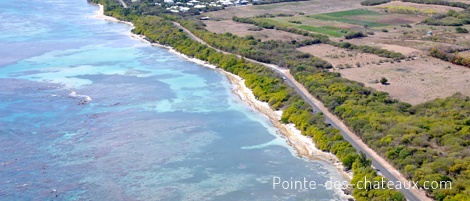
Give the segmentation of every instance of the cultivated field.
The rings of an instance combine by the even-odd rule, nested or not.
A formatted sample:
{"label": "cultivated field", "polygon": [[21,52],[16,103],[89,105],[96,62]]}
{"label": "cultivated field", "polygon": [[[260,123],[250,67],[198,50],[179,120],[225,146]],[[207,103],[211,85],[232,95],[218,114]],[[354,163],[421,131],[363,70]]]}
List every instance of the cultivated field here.
{"label": "cultivated field", "polygon": [[293,40],[297,40],[298,41],[308,39],[308,37],[306,37],[291,33],[278,31],[271,29],[263,29],[260,31],[251,31],[249,30],[257,27],[253,25],[235,22],[231,20],[224,20],[222,21],[203,21],[206,25],[206,29],[212,32],[219,33],[225,33],[229,32],[235,35],[242,36],[251,35],[258,39],[261,39],[262,41],[271,40],[276,40],[285,41],[289,42]]}
{"label": "cultivated field", "polygon": [[[470,68],[455,65],[430,57],[421,54],[412,60],[396,62],[370,54],[360,53],[356,51],[349,51],[329,45],[320,44],[322,45],[313,45],[299,48],[300,51],[315,55],[330,62],[335,66],[334,71],[340,72],[343,77],[363,83],[368,86],[380,91],[384,91],[390,94],[393,98],[413,104],[417,104],[429,101],[436,98],[444,98],[458,92],[470,96]],[[383,77],[389,80],[389,85],[383,85],[376,82]],[[399,46],[388,46],[391,49],[407,51],[413,53],[412,49],[403,49]]]}

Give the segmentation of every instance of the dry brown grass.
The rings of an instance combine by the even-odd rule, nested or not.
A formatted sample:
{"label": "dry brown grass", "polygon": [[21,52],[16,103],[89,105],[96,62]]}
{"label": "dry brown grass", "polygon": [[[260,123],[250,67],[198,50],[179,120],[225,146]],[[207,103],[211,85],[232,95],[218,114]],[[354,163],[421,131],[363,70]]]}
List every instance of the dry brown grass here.
{"label": "dry brown grass", "polygon": [[255,28],[256,26],[249,24],[239,23],[231,20],[215,21],[203,21],[206,25],[206,29],[211,32],[220,33],[226,33],[228,32],[241,37],[248,35],[251,35],[258,39],[261,39],[262,41],[271,40],[277,40],[291,42],[289,41],[295,40],[299,41],[308,39],[308,37],[302,36],[295,34],[276,30],[272,29],[264,29],[260,31],[251,31],[247,29],[251,28]]}
{"label": "dry brown grass", "polygon": [[339,11],[346,10],[363,7],[359,3],[363,0],[311,0],[309,1],[294,2],[282,3],[271,4],[265,5],[256,5],[232,7],[220,11],[204,13],[208,16],[215,19],[230,19],[234,16],[243,17],[252,17],[266,13],[275,14],[295,14],[303,11],[306,15]]}
{"label": "dry brown grass", "polygon": [[325,44],[317,44],[298,48],[299,51],[311,54],[321,58],[328,61],[332,64],[337,68],[341,65],[346,69],[348,64],[352,67],[356,67],[356,63],[360,63],[362,66],[372,62],[379,63],[381,59],[383,63],[385,59],[380,57],[372,54],[367,54],[356,51],[353,51],[335,47],[331,45]]}
{"label": "dry brown grass", "polygon": [[[412,60],[392,63],[383,58],[370,54],[359,53],[352,51],[348,51],[328,45],[315,45],[299,48],[300,51],[311,53],[328,61],[337,67],[338,65],[342,64],[344,69],[335,68],[334,71],[340,72],[342,76],[348,79],[360,82],[377,90],[387,92],[394,98],[412,104],[417,104],[426,102],[436,98],[444,98],[458,92],[470,96],[470,68],[455,65],[430,57],[423,55],[416,57]],[[375,81],[380,79],[382,76],[389,80],[390,85],[377,84]],[[389,46],[390,49],[401,48],[400,46]],[[361,68],[355,65],[358,61],[361,65]],[[346,68],[345,63],[349,64],[351,68]]]}
{"label": "dry brown grass", "polygon": [[[470,97],[470,68],[454,65],[434,58],[426,57],[423,58],[419,57],[411,61],[404,61],[400,63],[385,63],[381,65],[366,65],[360,68],[343,69],[339,71],[343,77],[363,83],[367,86],[380,91],[384,91],[388,93],[394,98],[412,104],[417,104],[426,102],[438,98],[445,98],[455,93],[459,92]],[[376,84],[374,80],[379,80],[382,76],[389,80],[389,85]]]}
{"label": "dry brown grass", "polygon": [[417,8],[421,10],[427,10],[425,9],[432,10],[430,9],[434,10],[439,13],[445,13],[449,11],[450,10],[461,11],[465,9],[459,8],[446,6],[440,5],[435,5],[419,4],[407,2],[395,1],[393,1],[388,3],[375,6],[375,8],[379,8],[389,6],[401,6],[412,7]]}

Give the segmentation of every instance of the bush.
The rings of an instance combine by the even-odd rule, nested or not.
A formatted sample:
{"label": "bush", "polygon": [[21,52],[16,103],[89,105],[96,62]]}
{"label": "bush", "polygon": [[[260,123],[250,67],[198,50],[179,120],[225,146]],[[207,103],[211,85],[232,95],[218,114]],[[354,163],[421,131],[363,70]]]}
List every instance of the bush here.
{"label": "bush", "polygon": [[350,39],[357,38],[366,37],[366,35],[362,32],[350,32],[344,35],[345,40],[346,39]]}
{"label": "bush", "polygon": [[457,34],[458,33],[469,33],[469,32],[466,28],[458,27],[456,29]]}
{"label": "bush", "polygon": [[257,27],[251,27],[247,29],[250,31],[259,31],[263,30],[263,28],[256,26]]}
{"label": "bush", "polygon": [[386,85],[388,81],[389,80],[384,77],[383,76],[380,80],[380,82],[382,85]]}
{"label": "bush", "polygon": [[366,1],[362,1],[361,4],[361,5],[366,6],[371,6],[378,5],[390,2],[392,0],[364,0]]}
{"label": "bush", "polygon": [[409,24],[404,24],[406,25],[401,25],[401,27],[411,28],[413,27]]}
{"label": "bush", "polygon": [[300,21],[293,20],[288,22],[296,24],[302,24],[302,22]]}

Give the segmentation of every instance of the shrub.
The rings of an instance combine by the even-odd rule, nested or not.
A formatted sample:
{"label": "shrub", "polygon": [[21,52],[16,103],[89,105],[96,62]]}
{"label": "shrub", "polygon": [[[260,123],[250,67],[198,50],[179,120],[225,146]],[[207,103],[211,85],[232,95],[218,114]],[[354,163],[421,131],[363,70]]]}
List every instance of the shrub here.
{"label": "shrub", "polygon": [[361,4],[361,5],[366,6],[371,6],[378,5],[390,2],[392,0],[364,0],[366,1],[362,1]]}
{"label": "shrub", "polygon": [[288,22],[296,24],[302,24],[302,22],[300,21],[293,20]]}
{"label": "shrub", "polygon": [[382,85],[386,85],[388,81],[389,80],[384,77],[383,76],[380,80],[380,82]]}
{"label": "shrub", "polygon": [[458,27],[456,29],[457,34],[458,33],[469,33],[469,32],[466,28]]}
{"label": "shrub", "polygon": [[260,31],[264,29],[260,27],[255,26],[257,27],[251,27],[247,29],[250,31]]}
{"label": "shrub", "polygon": [[345,39],[350,39],[357,38],[366,37],[366,35],[362,32],[350,32],[344,35]]}

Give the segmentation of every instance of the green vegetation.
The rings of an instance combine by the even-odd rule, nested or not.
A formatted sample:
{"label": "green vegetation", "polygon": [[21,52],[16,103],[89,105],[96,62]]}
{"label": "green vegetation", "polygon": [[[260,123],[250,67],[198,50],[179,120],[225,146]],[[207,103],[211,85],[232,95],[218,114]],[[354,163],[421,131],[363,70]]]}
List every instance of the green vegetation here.
{"label": "green vegetation", "polygon": [[259,5],[270,4],[277,3],[288,2],[303,1],[309,1],[307,0],[264,0],[262,1],[255,1],[251,3],[254,5]]}
{"label": "green vegetation", "polygon": [[361,16],[380,16],[381,14],[379,13],[367,10],[359,9],[355,9],[357,10],[352,10],[336,12],[331,13],[312,15],[308,17],[310,17],[321,20],[330,21],[336,21],[350,24],[363,25],[361,26],[375,27],[386,26],[386,24],[379,23],[372,20],[368,21],[355,19],[350,18],[350,17]]}
{"label": "green vegetation", "polygon": [[289,22],[289,23],[300,24],[302,24],[302,22],[297,20],[292,20],[290,21]]}
{"label": "green vegetation", "polygon": [[366,6],[371,6],[378,5],[390,2],[392,0],[364,0],[366,1],[362,1],[361,4],[361,5]]}
{"label": "green vegetation", "polygon": [[439,13],[434,9],[421,9],[416,7],[410,6],[389,5],[388,5],[386,5],[378,7],[387,11],[387,12],[394,13],[406,14],[423,15],[430,15]]}
{"label": "green vegetation", "polygon": [[461,26],[465,24],[470,24],[470,10],[464,10],[460,12],[456,12],[456,11],[451,10],[444,14],[438,14],[424,20],[423,23],[430,25],[441,26]]}
{"label": "green vegetation", "polygon": [[262,27],[254,26],[256,27],[251,27],[247,29],[250,31],[260,31],[264,29]]}
{"label": "green vegetation", "polygon": [[[140,14],[135,10],[124,10],[115,6],[114,0],[92,0],[105,5],[105,12],[119,18],[132,21],[135,25],[134,33],[144,35],[151,41],[171,46],[183,53],[209,62],[244,78],[247,85],[258,99],[268,102],[273,109],[284,108],[282,122],[292,122],[306,135],[312,136],[318,148],[330,151],[338,156],[345,166],[352,169],[354,173],[353,183],[361,179],[365,176],[380,180],[364,155],[357,154],[350,144],[344,140],[337,130],[325,125],[321,114],[313,114],[311,108],[282,81],[277,74],[263,66],[251,63],[230,54],[225,55],[193,40],[184,32],[173,25],[170,21],[177,21],[199,37],[208,42],[211,46],[246,57],[288,68],[295,77],[301,83],[331,111],[341,118],[355,132],[359,135],[366,144],[395,165],[401,172],[414,181],[419,181],[419,186],[423,186],[424,181],[452,181],[453,189],[428,190],[438,200],[470,200],[470,116],[470,97],[465,97],[459,94],[443,99],[439,99],[415,106],[395,100],[386,93],[378,92],[359,83],[342,78],[339,73],[330,72],[323,69],[331,68],[331,64],[311,55],[296,51],[296,47],[309,43],[322,42],[330,43],[346,48],[359,48],[369,51],[379,51],[372,48],[352,45],[348,43],[333,43],[321,35],[312,35],[317,37],[310,40],[292,43],[273,41],[262,42],[250,36],[238,37],[231,34],[217,34],[206,31],[201,23],[172,15],[148,16]],[[374,189],[354,189],[353,194],[357,200],[404,200],[403,195],[397,191]],[[282,29],[303,32],[289,27],[279,27]]]}
{"label": "green vegetation", "polygon": [[366,37],[366,35],[362,32],[348,32],[348,33],[344,35],[345,39],[350,39],[357,38]]}
{"label": "green vegetation", "polygon": [[343,37],[347,32],[347,31],[342,29],[330,26],[325,26],[317,27],[305,25],[301,25],[303,26],[298,26],[298,28],[318,33],[324,34],[335,37]]}
{"label": "green vegetation", "polygon": [[[183,32],[172,26],[171,22],[158,17],[145,17],[135,21],[135,26],[134,33],[139,34],[145,34],[149,40],[154,41],[158,40],[161,44],[171,45],[181,52],[194,57],[208,61],[230,72],[238,75],[245,79],[246,85],[253,90],[254,95],[260,100],[268,102],[273,109],[281,107],[287,108],[282,117],[282,121],[294,123],[305,135],[312,136],[317,143],[318,148],[336,154],[348,169],[352,169],[355,175],[354,179],[359,180],[366,176],[380,180],[381,178],[370,165],[370,161],[366,159],[364,155],[358,154],[352,146],[346,141],[342,137],[338,130],[334,129],[323,123],[324,117],[320,114],[313,114],[310,106],[303,101],[298,95],[293,94],[293,90],[286,85],[276,74],[262,66],[250,63],[231,55],[225,55],[192,40]],[[368,189],[354,189],[353,193],[358,200],[368,200],[369,196],[377,199],[388,198],[392,200],[405,201],[404,196],[396,190]],[[235,43],[242,42],[257,41],[250,37],[238,38],[229,34],[224,34],[214,41],[214,45],[223,42],[222,38],[229,37],[234,39]],[[180,21],[193,30],[198,29],[196,25],[188,21]],[[214,36],[214,34],[200,30],[196,31],[200,37],[206,34]],[[334,139],[329,137],[334,135]]]}
{"label": "green vegetation", "polygon": [[438,58],[445,61],[448,61],[455,64],[464,66],[469,67],[470,67],[470,57],[461,56],[458,51],[450,50],[445,50],[441,48],[433,47],[430,51],[430,55],[436,58]]}
{"label": "green vegetation", "polygon": [[388,83],[388,79],[387,79],[384,77],[382,77],[379,82],[383,85],[386,85]]}
{"label": "green vegetation", "polygon": [[440,0],[402,0],[400,1],[407,2],[422,4],[426,4],[439,5],[449,6],[452,7],[456,7],[465,9],[470,8],[470,4],[465,3],[461,2],[456,2]]}
{"label": "green vegetation", "polygon": [[470,11],[469,9],[458,12],[453,10],[451,10],[444,14],[437,14],[423,20],[423,23],[430,25],[441,26],[461,26],[465,24],[470,24]]}
{"label": "green vegetation", "polygon": [[457,34],[458,33],[469,33],[469,32],[466,28],[458,27],[456,29]]}
{"label": "green vegetation", "polygon": [[397,60],[404,59],[405,57],[403,54],[375,47],[363,45],[356,45],[346,42],[336,42],[331,40],[327,37],[323,35],[315,34],[299,29],[295,27],[285,26],[279,23],[275,25],[269,23],[271,22],[266,20],[275,21],[270,19],[249,18],[245,18],[233,17],[233,20],[237,22],[252,24],[259,26],[265,27],[269,27],[274,29],[311,37],[314,39],[308,42],[297,43],[295,44],[299,47],[311,44],[320,43],[330,44],[337,47],[344,48],[352,50],[357,50],[362,52],[367,53],[375,54],[382,57],[391,58]]}

